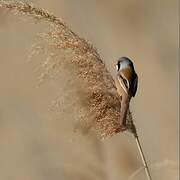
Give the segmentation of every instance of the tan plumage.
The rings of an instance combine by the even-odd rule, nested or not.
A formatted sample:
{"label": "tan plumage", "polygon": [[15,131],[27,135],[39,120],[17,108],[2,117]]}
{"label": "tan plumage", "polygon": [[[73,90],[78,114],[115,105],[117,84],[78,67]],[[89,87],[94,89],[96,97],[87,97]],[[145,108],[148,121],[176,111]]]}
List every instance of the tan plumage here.
{"label": "tan plumage", "polygon": [[121,99],[121,113],[120,122],[121,126],[126,127],[126,116],[129,108],[129,104],[132,96],[135,96],[136,91],[137,87],[137,76],[135,72],[133,64],[131,60],[127,58],[123,57],[124,58],[120,58],[117,63],[117,74],[115,80],[117,91]]}
{"label": "tan plumage", "polygon": [[124,69],[123,69],[119,72],[123,78],[127,79],[128,81],[129,83],[133,77],[131,76],[133,76],[133,72],[132,68],[128,67]]}
{"label": "tan plumage", "polygon": [[118,73],[115,79],[115,83],[116,85],[117,91],[121,99],[121,113],[120,122],[121,126],[124,126],[125,128],[126,124],[126,115],[129,108],[129,105],[130,99],[127,93],[123,87],[122,84],[123,83],[121,77],[120,79],[119,73]]}

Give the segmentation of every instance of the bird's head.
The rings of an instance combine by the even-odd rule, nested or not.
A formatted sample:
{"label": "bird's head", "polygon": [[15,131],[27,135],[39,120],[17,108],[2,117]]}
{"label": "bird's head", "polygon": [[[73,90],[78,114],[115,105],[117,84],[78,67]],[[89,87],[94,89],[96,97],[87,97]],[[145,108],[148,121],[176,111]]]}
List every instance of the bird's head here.
{"label": "bird's head", "polygon": [[134,66],[133,63],[129,58],[125,57],[120,57],[122,58],[119,58],[116,64],[116,70],[119,71],[124,69],[128,69],[126,68],[134,70]]}

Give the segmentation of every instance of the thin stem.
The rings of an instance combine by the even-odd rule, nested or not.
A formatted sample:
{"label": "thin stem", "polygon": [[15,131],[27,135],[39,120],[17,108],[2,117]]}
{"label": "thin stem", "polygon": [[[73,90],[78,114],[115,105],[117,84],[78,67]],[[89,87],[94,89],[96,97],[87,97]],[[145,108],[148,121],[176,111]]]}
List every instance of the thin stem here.
{"label": "thin stem", "polygon": [[138,136],[136,134],[135,138],[138,149],[141,156],[142,162],[143,162],[143,166],[144,166],[147,177],[148,180],[152,180],[152,178],[150,174],[149,168],[147,162],[145,158],[145,156],[142,149]]}
{"label": "thin stem", "polygon": [[152,180],[152,179],[149,169],[147,162],[145,158],[145,156],[140,142],[139,139],[135,124],[134,123],[132,119],[132,116],[130,112],[131,121],[130,122],[130,132],[134,135],[138,149],[143,163],[143,167],[145,168],[146,175],[148,180]]}

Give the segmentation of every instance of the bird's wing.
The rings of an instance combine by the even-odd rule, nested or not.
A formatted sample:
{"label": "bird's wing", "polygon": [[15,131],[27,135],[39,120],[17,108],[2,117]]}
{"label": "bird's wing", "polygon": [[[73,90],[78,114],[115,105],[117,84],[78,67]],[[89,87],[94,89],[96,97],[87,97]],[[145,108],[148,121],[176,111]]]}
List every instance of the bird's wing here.
{"label": "bird's wing", "polygon": [[132,90],[132,96],[134,97],[136,94],[138,83],[138,78],[137,73],[134,81],[134,84]]}
{"label": "bird's wing", "polygon": [[125,91],[128,95],[129,85],[128,81],[124,78],[123,77],[119,72],[116,77],[116,78],[118,82],[116,84],[118,91],[119,94],[121,95],[122,92],[120,91],[124,90],[124,93]]}

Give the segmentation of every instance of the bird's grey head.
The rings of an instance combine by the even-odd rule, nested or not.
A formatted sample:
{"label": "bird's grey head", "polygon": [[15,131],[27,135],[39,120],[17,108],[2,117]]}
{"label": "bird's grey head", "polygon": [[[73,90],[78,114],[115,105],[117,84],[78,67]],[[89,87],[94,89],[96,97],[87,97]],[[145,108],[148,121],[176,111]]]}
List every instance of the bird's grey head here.
{"label": "bird's grey head", "polygon": [[122,57],[118,59],[116,66],[117,71],[121,70],[128,67],[128,66],[134,69],[133,63],[132,62],[129,58],[125,57]]}

